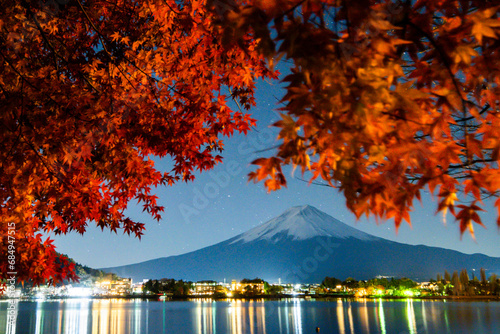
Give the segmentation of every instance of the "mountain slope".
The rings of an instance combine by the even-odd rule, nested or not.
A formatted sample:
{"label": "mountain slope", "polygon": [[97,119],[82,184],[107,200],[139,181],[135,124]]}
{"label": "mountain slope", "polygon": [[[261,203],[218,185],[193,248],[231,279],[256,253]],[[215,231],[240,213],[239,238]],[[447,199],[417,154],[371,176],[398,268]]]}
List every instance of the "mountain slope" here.
{"label": "mountain slope", "polygon": [[241,241],[246,242],[250,242],[258,240],[278,241],[279,236],[293,239],[294,240],[304,240],[319,236],[334,237],[344,239],[351,237],[361,240],[373,240],[375,237],[351,227],[345,224],[321,211],[311,206],[307,206],[293,207],[281,215],[257,227],[238,236],[233,242],[234,243]]}
{"label": "mountain slope", "polygon": [[390,241],[367,234],[345,224],[311,206],[293,207],[281,215],[255,228],[228,240],[199,250],[181,255],[162,258],[124,266],[103,269],[117,274],[123,277],[131,277],[135,280],[154,278],[172,278],[196,281],[205,279],[226,280],[259,277],[275,283],[279,278],[283,282],[319,282],[326,276],[333,276],[344,279],[349,276],[359,279],[368,279],[378,275],[402,277],[407,277],[418,280],[427,280],[446,270],[477,269],[484,267],[490,273],[500,273],[500,259],[478,254],[468,255],[455,251],[434,247],[408,245]]}

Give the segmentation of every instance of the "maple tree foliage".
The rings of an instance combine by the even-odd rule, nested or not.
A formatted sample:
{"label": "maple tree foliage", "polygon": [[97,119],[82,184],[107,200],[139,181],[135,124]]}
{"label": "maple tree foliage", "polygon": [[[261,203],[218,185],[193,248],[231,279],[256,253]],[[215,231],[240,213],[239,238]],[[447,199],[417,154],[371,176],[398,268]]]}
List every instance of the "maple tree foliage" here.
{"label": "maple tree foliage", "polygon": [[[170,0],[69,0],[47,1],[24,0],[0,2],[0,156],[0,278],[6,278],[8,272],[17,271],[17,281],[31,280],[35,284],[77,279],[69,259],[57,253],[51,239],[43,237],[43,233],[63,234],[73,231],[84,234],[89,224],[141,237],[145,225],[130,219],[124,213],[130,201],[138,202],[156,220],[163,210],[152,191],[157,186],[194,180],[194,170],[207,171],[221,160],[222,138],[236,132],[247,132],[256,122],[245,112],[254,104],[254,81],[260,77],[275,77],[275,73],[267,69],[264,57],[256,51],[256,41],[250,32],[242,34],[236,44],[226,43],[222,48],[223,28],[216,23],[224,12],[203,0],[180,1]],[[152,157],[166,157],[172,161],[173,170],[161,171],[155,167]],[[228,104],[232,98],[241,107],[233,111]],[[15,254],[14,264],[8,262],[8,253]],[[8,236],[13,236],[15,230],[15,242],[10,242]]]}
{"label": "maple tree foliage", "polygon": [[[329,0],[254,0],[227,15],[225,39],[240,38],[248,30],[254,31],[259,40],[259,51],[271,60],[283,57],[292,61],[291,74],[284,78],[287,92],[283,98],[282,119],[275,124],[280,129],[278,150],[274,156],[253,161],[259,167],[249,175],[250,181],[264,181],[268,190],[275,190],[287,185],[282,166],[291,165],[310,175],[310,182],[321,180],[345,194],[347,207],[359,217],[365,215],[383,219],[393,218],[398,228],[403,220],[409,222],[414,199],[420,199],[421,192],[428,189],[438,200],[437,212],[452,212],[459,222],[461,233],[468,230],[474,238],[474,223],[482,225],[478,212],[482,210],[482,200],[486,197],[498,197],[500,186],[499,154],[500,150],[500,114],[499,109],[500,85],[500,8],[497,1],[471,0],[419,0],[413,1],[369,0],[351,1]],[[500,213],[500,198],[494,203]]]}

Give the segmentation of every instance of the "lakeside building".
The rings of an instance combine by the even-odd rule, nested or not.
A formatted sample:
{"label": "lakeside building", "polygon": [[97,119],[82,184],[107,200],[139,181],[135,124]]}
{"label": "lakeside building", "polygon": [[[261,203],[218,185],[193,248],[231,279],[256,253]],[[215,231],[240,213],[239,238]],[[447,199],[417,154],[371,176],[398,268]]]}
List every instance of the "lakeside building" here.
{"label": "lakeside building", "polygon": [[437,282],[423,282],[419,284],[419,288],[422,290],[428,290],[426,291],[436,292],[439,290],[439,286]]}
{"label": "lakeside building", "polygon": [[264,282],[245,282],[241,281],[237,283],[234,279],[231,284],[231,291],[234,293],[244,293],[248,291],[251,291],[256,294],[263,294],[264,292]]}
{"label": "lakeside building", "polygon": [[218,284],[217,282],[213,281],[202,281],[194,283],[193,282],[193,287],[192,294],[195,295],[212,295],[216,292]]}
{"label": "lakeside building", "polygon": [[109,280],[97,282],[95,284],[96,294],[103,295],[112,295],[119,296],[128,295],[132,293],[132,278],[121,278],[116,280]]}
{"label": "lakeside building", "polygon": [[132,294],[136,295],[144,293],[143,292],[143,288],[144,284],[148,281],[147,279],[143,279],[143,281],[141,282],[132,283],[132,287],[131,285],[132,290]]}

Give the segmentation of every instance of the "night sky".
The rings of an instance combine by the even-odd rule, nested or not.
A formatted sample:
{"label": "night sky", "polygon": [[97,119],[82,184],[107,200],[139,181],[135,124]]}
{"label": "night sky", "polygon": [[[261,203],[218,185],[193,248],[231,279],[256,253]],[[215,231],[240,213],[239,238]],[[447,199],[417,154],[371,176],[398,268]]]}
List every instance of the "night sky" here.
{"label": "night sky", "polygon": [[[488,229],[476,226],[476,243],[467,232],[460,239],[459,226],[449,214],[445,222],[441,214],[435,216],[436,204],[428,194],[424,195],[422,204],[415,200],[415,209],[412,215],[412,228],[404,222],[396,235],[393,220],[377,223],[373,220],[363,219],[357,222],[353,214],[346,209],[345,200],[337,190],[325,186],[311,185],[298,179],[302,176],[298,170],[292,175],[291,169],[286,172],[289,187],[272,193],[267,193],[262,184],[247,183],[247,174],[254,168],[249,163],[257,157],[269,154],[269,150],[277,144],[276,139],[277,131],[268,125],[279,119],[276,109],[283,90],[276,84],[259,82],[257,93],[257,107],[250,111],[258,121],[258,128],[246,136],[237,135],[225,140],[224,163],[219,165],[212,171],[199,175],[193,183],[157,188],[158,203],[166,208],[159,223],[142,211],[142,207],[131,201],[128,213],[132,219],[145,223],[146,231],[141,240],[121,233],[115,234],[107,230],[102,231],[92,225],[83,236],[75,233],[54,237],[57,250],[71,257],[79,263],[95,268],[123,265],[189,252],[220,242],[246,231],[279,215],[292,206],[309,204],[344,222],[365,232],[398,242],[413,244],[422,244],[453,249],[466,253],[482,253],[500,258],[500,249],[498,245],[500,238],[496,225],[496,211],[492,201],[484,203],[487,211],[480,216]],[[168,161],[157,161],[157,167],[163,170],[170,170]]]}

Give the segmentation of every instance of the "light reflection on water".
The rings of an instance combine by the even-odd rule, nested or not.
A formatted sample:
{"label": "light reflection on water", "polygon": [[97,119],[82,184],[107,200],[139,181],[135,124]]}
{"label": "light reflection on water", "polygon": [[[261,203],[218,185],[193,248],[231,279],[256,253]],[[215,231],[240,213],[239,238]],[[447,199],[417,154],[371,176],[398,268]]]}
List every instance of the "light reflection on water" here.
{"label": "light reflection on water", "polygon": [[[37,334],[52,333],[127,334],[185,333],[206,334],[214,333],[249,334],[297,333],[301,334],[314,333],[316,327],[321,327],[321,333],[384,333],[415,334],[428,332],[443,333],[465,333],[473,330],[475,334],[492,332],[500,323],[500,302],[451,302],[424,300],[340,299],[329,301],[296,299],[266,301],[262,300],[243,300],[213,301],[209,299],[189,301],[169,301],[165,302],[115,299],[105,300],[74,299],[54,301],[20,302],[16,333],[32,333]],[[7,302],[0,302],[0,334],[6,327]]]}
{"label": "light reflection on water", "polygon": [[374,308],[374,310],[378,313],[379,327],[380,331],[382,334],[386,334],[387,333],[386,328],[385,319],[385,315],[383,307],[383,304],[381,299],[379,299],[378,307]]}

